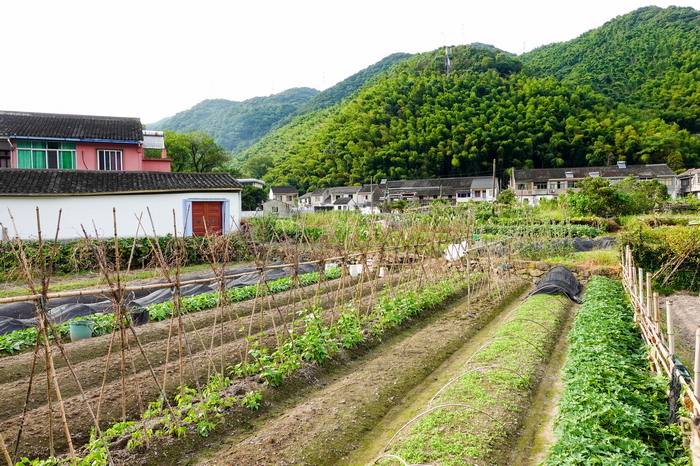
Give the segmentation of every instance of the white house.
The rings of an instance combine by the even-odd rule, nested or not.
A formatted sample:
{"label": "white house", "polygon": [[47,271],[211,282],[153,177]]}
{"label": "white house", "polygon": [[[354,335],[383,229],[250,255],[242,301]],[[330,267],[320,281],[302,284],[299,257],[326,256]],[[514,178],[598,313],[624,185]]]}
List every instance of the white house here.
{"label": "white house", "polygon": [[272,186],[269,191],[268,196],[268,200],[276,200],[291,204],[296,205],[298,200],[299,194],[297,189],[291,186]]}
{"label": "white house", "polygon": [[700,168],[693,168],[695,169],[690,169],[678,175],[678,194],[682,196],[690,195],[700,199]]}
{"label": "white house", "polygon": [[17,235],[25,240],[37,237],[36,209],[39,209],[42,233],[45,238],[54,238],[60,210],[60,229],[58,235],[60,239],[83,237],[82,227],[93,237],[96,231],[102,237],[113,236],[113,209],[115,209],[119,236],[125,237],[151,235],[154,228],[157,235],[173,234],[175,226],[179,235],[190,236],[208,233],[236,231],[240,223],[241,201],[241,185],[228,173],[174,173],[166,172],[53,170],[1,169],[0,175],[0,224],[9,237]]}
{"label": "white house", "polygon": [[510,186],[517,198],[523,202],[535,205],[542,199],[553,199],[570,189],[576,189],[579,182],[587,177],[598,177],[606,179],[613,184],[618,182],[629,176],[641,180],[650,180],[654,179],[665,185],[670,196],[675,196],[677,192],[675,173],[665,164],[627,165],[625,161],[619,161],[616,165],[583,167],[528,169],[514,169],[510,182]]}

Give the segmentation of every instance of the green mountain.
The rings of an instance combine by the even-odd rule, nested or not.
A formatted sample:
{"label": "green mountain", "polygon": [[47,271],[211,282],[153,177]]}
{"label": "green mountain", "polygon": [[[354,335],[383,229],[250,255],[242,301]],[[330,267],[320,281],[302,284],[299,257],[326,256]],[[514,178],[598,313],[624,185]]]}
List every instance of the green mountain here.
{"label": "green mountain", "polygon": [[187,132],[200,130],[208,133],[222,146],[236,155],[257,141],[272,129],[290,122],[294,117],[332,106],[354,93],[373,78],[396,63],[411,55],[403,53],[395,53],[360,71],[322,92],[309,88],[293,88],[280,93],[265,97],[257,97],[240,102],[221,99],[204,100],[190,109],[148,125],[149,128]]}
{"label": "green mountain", "polygon": [[315,96],[319,94],[318,90],[307,88],[292,88],[277,94],[264,97],[257,97],[242,101],[233,101],[222,99],[214,99],[202,101],[190,109],[180,112],[173,116],[148,125],[149,128],[182,132],[203,131],[208,133],[225,149],[235,152],[242,150],[251,145],[271,129],[290,116],[294,114]]}
{"label": "green mountain", "polygon": [[553,76],[575,85],[589,85],[595,90],[615,100],[645,110],[696,132],[700,131],[700,12],[692,8],[671,7],[664,9],[656,7],[646,7],[616,18],[598,28],[588,32],[571,41],[544,46],[523,55],[522,59],[531,74],[542,76]]}
{"label": "green mountain", "polygon": [[[698,46],[681,47],[679,42],[697,42],[697,11],[685,8],[645,8],[617,18],[571,42],[540,48],[520,58],[482,43],[441,49],[404,59],[363,86],[358,92],[334,106],[299,117],[271,132],[240,155],[244,170],[274,183],[290,183],[304,189],[331,185],[366,182],[371,176],[391,178],[468,175],[488,172],[495,157],[498,169],[517,167],[577,166],[607,164],[623,158],[630,163],[668,162],[674,169],[700,164],[700,141],[696,135],[698,78],[694,57]],[[650,53],[640,54],[647,40]],[[635,64],[625,68],[622,63]]]}
{"label": "green mountain", "polygon": [[410,57],[410,54],[404,53],[394,53],[373,64],[314,96],[305,104],[302,107],[298,113],[302,114],[329,107],[352,95],[373,78],[392,66],[396,63]]}

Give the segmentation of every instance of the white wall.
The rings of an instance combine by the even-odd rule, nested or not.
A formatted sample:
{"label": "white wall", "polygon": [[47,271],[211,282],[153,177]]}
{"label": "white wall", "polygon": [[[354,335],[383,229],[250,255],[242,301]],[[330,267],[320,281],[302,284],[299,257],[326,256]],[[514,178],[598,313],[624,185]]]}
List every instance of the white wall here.
{"label": "white wall", "polygon": [[[93,220],[100,236],[113,236],[112,208],[116,208],[118,235],[124,237],[131,237],[136,235],[139,223],[137,217],[143,214],[141,221],[148,234],[152,235],[151,223],[146,208],[150,209],[157,235],[173,234],[173,209],[179,236],[191,229],[191,212],[187,201],[212,200],[224,201],[224,206],[228,205],[228,214],[224,220],[226,231],[235,231],[240,223],[241,209],[241,195],[237,192],[185,193],[137,194],[82,196],[64,196],[46,197],[40,196],[8,197],[0,196],[0,222],[7,230],[10,237],[15,237],[15,230],[8,214],[8,208],[13,215],[20,237],[25,239],[36,238],[37,234],[36,215],[35,208],[39,207],[41,216],[42,234],[45,238],[54,238],[59,209],[62,209],[59,238],[64,239],[82,237],[81,223],[90,236],[94,236]],[[138,236],[144,236],[143,228]],[[183,221],[186,212],[188,218]]]}

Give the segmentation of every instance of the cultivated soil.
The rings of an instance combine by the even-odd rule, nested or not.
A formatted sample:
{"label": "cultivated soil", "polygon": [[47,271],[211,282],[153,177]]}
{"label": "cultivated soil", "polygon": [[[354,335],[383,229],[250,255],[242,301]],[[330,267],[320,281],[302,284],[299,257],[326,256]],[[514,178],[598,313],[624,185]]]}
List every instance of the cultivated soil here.
{"label": "cultivated soil", "polygon": [[282,408],[272,410],[252,422],[249,430],[233,432],[224,437],[212,437],[204,451],[179,458],[180,463],[253,465],[336,464],[347,459],[353,451],[361,449],[375,427],[405,399],[410,399],[412,390],[421,384],[446,360],[503,310],[508,303],[521,295],[525,283],[518,278],[508,283],[505,299],[485,290],[471,296],[469,310],[466,297],[416,322],[410,327],[388,339],[366,354],[319,378],[315,386],[301,391]]}
{"label": "cultivated soil", "polygon": [[[123,414],[131,418],[144,410],[146,403],[157,398],[160,393],[151,373],[151,366],[161,384],[166,367],[169,373],[165,386],[169,394],[181,383],[192,385],[205,381],[214,368],[238,363],[245,350],[248,328],[264,343],[275,346],[275,331],[282,332],[284,326],[292,320],[298,310],[310,303],[309,299],[318,295],[320,306],[327,309],[338,303],[360,298],[365,305],[377,294],[371,289],[397,283],[397,274],[377,280],[374,287],[365,279],[362,283],[336,280],[263,298],[258,302],[242,302],[225,308],[223,326],[221,322],[221,310],[215,309],[190,314],[182,318],[188,335],[182,347],[192,356],[184,358],[182,379],[178,378],[177,327],[172,329],[169,320],[135,328],[149,361],[143,358],[132,336],[129,343],[132,356],[125,360],[126,372],[123,383],[127,401],[122,402],[122,383],[119,367],[119,335],[115,340],[108,370],[105,374],[105,359],[112,336],[107,335],[64,345],[72,368],[80,381],[79,387],[58,350],[54,348],[58,379],[74,444],[79,445],[87,441],[89,432],[94,422],[81,396],[81,386],[94,411],[101,397],[99,421],[103,427],[120,420]],[[50,427],[43,352],[40,353],[31,394],[28,399],[20,451],[21,456],[44,457],[49,454],[49,442],[52,437],[56,451],[61,452],[67,447],[55,397],[52,393],[53,420]],[[0,359],[0,430],[7,441],[13,443],[22,420],[34,353],[30,352]],[[171,331],[169,363],[164,363]]]}

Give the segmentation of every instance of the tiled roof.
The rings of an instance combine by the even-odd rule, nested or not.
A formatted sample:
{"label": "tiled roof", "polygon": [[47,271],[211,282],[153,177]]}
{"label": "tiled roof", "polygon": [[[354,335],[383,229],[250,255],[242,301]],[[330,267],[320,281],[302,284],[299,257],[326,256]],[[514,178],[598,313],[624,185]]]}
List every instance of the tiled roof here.
{"label": "tiled roof", "polygon": [[457,189],[462,188],[470,188],[473,181],[480,179],[486,179],[491,180],[491,177],[453,177],[449,178],[437,178],[429,179],[407,180],[395,180],[386,182],[386,187],[390,190],[406,190],[416,188],[433,188],[442,186],[444,188],[453,188]]}
{"label": "tiled roof", "polygon": [[239,191],[241,186],[234,177],[227,173],[181,173],[125,171],[121,172],[99,171],[9,169],[8,169],[0,169],[0,196],[33,195],[83,195],[150,192],[178,192]]}
{"label": "tiled roof", "polygon": [[23,112],[7,111],[0,111],[0,137],[21,137],[87,140],[107,140],[137,142],[143,140],[142,125],[139,118],[114,117]]}
{"label": "tiled roof", "polygon": [[340,198],[339,198],[332,204],[337,205],[344,205],[349,204],[352,200],[352,198],[350,197],[342,197]]}
{"label": "tiled roof", "polygon": [[297,189],[291,186],[272,186],[270,189],[272,190],[273,194],[298,194],[298,193]]}
{"label": "tiled roof", "polygon": [[679,174],[678,177],[681,178],[690,177],[696,174],[700,174],[700,168],[691,168]]}
{"label": "tiled roof", "polygon": [[327,188],[327,192],[330,194],[334,194],[336,195],[341,194],[345,194],[352,195],[358,192],[361,188],[361,186],[342,186],[340,187],[335,187]]}
{"label": "tiled roof", "polygon": [[566,172],[572,172],[573,178],[584,178],[593,172],[597,172],[601,177],[608,178],[623,178],[628,176],[645,177],[668,176],[673,176],[674,172],[665,164],[649,164],[645,165],[629,165],[622,169],[616,165],[608,166],[586,167],[558,168],[528,169],[514,170],[514,177],[516,181],[546,181],[550,179],[566,179]]}

